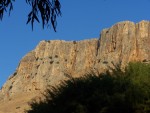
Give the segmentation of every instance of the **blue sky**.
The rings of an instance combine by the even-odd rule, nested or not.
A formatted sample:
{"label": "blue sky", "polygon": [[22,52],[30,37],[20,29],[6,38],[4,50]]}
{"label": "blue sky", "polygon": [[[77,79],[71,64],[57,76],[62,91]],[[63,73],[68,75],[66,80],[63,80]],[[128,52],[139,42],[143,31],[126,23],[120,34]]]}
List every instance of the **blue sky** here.
{"label": "blue sky", "polygon": [[27,17],[30,7],[26,5],[25,0],[17,0],[14,4],[14,9],[9,18],[7,13],[5,15],[2,22],[0,22],[0,79],[0,86],[2,86],[9,76],[14,72],[17,67],[19,62],[24,55],[35,48],[38,43],[42,40],[57,40],[55,39],[64,40],[80,40],[92,38],[98,38],[102,29],[110,27],[116,23],[122,21],[129,20],[134,22],[138,22],[142,20],[150,20],[150,0],[60,0],[62,7],[62,17],[58,18],[57,32],[55,33],[52,28],[43,30],[41,24],[36,23],[34,27],[34,31],[33,32],[30,25],[26,25]]}

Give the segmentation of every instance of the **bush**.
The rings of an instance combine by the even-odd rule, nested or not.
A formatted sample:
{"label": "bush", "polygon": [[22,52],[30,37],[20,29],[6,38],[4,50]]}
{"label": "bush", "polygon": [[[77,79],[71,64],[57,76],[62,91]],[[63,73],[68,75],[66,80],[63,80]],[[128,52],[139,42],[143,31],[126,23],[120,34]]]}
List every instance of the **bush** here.
{"label": "bush", "polygon": [[137,113],[150,113],[150,64],[140,63],[141,62],[137,62],[135,63],[129,63],[129,65],[126,69],[126,76],[127,74],[129,78],[134,85],[134,86],[139,88],[140,89],[140,93],[142,95],[138,97],[142,100],[141,101],[136,107],[137,111]]}
{"label": "bush", "polygon": [[97,76],[93,73],[87,74],[85,76],[78,78],[73,78],[69,80],[65,81],[64,81],[58,86],[47,89],[47,92],[45,96],[45,100],[40,102],[34,101],[30,104],[31,108],[31,109],[26,112],[29,113],[149,113],[150,111],[150,83],[148,82],[150,78],[149,75],[150,74],[149,65],[138,63],[130,63],[128,67],[126,68],[125,72],[123,72],[119,69],[114,70],[113,73],[106,72],[105,74],[101,74]]}

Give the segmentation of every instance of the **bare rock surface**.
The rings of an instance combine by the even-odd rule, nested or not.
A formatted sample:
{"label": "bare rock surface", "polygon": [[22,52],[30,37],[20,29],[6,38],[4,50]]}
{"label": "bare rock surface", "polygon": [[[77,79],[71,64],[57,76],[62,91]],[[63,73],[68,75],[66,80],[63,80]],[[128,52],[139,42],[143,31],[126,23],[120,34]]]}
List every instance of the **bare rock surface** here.
{"label": "bare rock surface", "polygon": [[128,21],[124,21],[116,24],[110,28],[104,29],[101,33],[100,38],[80,41],[69,41],[69,42],[61,40],[57,40],[41,41],[34,50],[25,55],[20,62],[15,72],[8,79],[6,83],[5,83],[0,91],[0,113],[24,113],[24,109],[28,109],[27,103],[32,99],[40,95],[49,84],[54,86],[58,84],[63,80],[68,78],[64,75],[69,73],[73,77],[78,77],[92,70],[97,70],[95,71],[103,72],[111,67],[119,64],[123,68],[131,61],[139,61],[148,63],[150,60],[150,21],[142,21],[136,24],[132,22]]}

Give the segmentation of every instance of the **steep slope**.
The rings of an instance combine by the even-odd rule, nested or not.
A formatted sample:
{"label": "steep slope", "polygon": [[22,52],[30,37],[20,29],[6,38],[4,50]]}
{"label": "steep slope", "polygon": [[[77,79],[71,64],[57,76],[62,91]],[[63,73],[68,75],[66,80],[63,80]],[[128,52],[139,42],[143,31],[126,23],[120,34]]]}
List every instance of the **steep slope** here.
{"label": "steep slope", "polygon": [[[57,40],[45,41],[41,41],[38,46],[34,50],[30,52],[24,57],[22,59],[19,64],[17,69],[13,75],[11,75],[0,91],[0,111],[5,113],[10,112],[15,110],[19,113],[23,112],[24,107],[29,100],[37,96],[49,85],[57,85],[63,80],[69,78],[64,74],[69,74],[73,76],[73,77],[77,77],[81,76],[91,70],[96,71],[103,72],[111,67],[118,64],[122,66],[122,68],[130,61],[135,61],[150,62],[150,21],[142,21],[136,24],[130,21],[126,21],[122,22],[116,24],[110,28],[102,31],[99,39],[95,39],[79,41],[71,41],[69,42]],[[3,103],[9,103],[9,104],[17,102],[12,109],[6,109],[8,106]],[[20,97],[21,102],[15,101]],[[25,99],[23,95],[28,95]]]}

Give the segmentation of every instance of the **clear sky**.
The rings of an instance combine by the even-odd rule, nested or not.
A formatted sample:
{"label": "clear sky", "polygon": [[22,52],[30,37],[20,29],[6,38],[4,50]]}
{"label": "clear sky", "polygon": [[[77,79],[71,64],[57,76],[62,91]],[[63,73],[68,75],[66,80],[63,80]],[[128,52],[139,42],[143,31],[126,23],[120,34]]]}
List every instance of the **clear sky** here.
{"label": "clear sky", "polygon": [[42,25],[37,23],[34,27],[34,31],[33,32],[30,25],[26,25],[27,17],[30,7],[26,5],[25,0],[17,0],[14,4],[14,9],[9,18],[7,14],[5,15],[2,22],[0,20],[0,86],[2,86],[10,75],[14,72],[17,67],[19,62],[24,55],[35,48],[38,43],[42,40],[57,40],[55,39],[64,40],[80,40],[92,38],[99,38],[100,32],[102,29],[110,27],[116,23],[122,21],[129,20],[134,22],[138,22],[142,20],[150,20],[150,0],[60,0],[62,7],[62,17],[58,18],[57,32],[55,33],[52,28],[48,29],[42,29]]}

